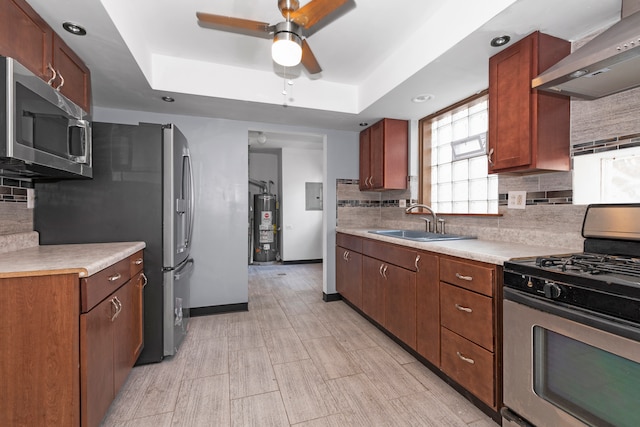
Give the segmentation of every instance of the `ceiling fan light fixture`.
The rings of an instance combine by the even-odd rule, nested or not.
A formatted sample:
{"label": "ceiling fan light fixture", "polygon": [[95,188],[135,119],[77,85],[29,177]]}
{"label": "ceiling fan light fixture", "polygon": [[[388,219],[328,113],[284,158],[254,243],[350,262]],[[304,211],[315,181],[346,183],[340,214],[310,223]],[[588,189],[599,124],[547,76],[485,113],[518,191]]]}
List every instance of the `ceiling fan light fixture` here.
{"label": "ceiling fan light fixture", "polygon": [[291,22],[283,22],[277,25],[273,40],[272,49],[272,59],[280,65],[288,67],[296,66],[301,62],[302,56],[302,41],[295,30],[299,29],[297,25]]}

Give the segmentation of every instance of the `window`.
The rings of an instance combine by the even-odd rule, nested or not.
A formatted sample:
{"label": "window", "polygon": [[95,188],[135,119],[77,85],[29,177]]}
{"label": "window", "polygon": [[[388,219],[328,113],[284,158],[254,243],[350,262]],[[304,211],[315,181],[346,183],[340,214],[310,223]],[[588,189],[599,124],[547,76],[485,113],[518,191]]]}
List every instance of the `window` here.
{"label": "window", "polygon": [[481,94],[467,99],[447,109],[420,120],[421,158],[421,201],[429,205],[438,213],[483,214],[498,213],[498,176],[488,175],[487,148],[488,112],[488,98],[485,91]]}

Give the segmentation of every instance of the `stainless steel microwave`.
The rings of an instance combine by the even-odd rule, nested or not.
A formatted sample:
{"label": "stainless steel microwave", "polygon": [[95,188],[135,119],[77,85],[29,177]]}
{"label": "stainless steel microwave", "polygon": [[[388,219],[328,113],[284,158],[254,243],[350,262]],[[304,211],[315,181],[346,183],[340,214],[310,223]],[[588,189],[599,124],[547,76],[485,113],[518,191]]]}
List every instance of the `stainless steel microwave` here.
{"label": "stainless steel microwave", "polygon": [[12,58],[0,56],[0,136],[0,171],[0,175],[40,179],[63,178],[92,178],[92,148],[91,129],[86,112],[55,89]]}

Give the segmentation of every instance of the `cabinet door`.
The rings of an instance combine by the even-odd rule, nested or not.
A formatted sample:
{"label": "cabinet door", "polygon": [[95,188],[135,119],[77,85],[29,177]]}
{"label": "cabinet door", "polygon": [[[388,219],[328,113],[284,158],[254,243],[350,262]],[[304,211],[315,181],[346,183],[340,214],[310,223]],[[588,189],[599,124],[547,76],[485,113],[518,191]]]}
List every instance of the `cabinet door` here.
{"label": "cabinet door", "polygon": [[510,47],[491,57],[489,61],[489,173],[506,172],[562,171],[570,170],[569,148],[570,144],[570,97],[535,90],[531,88],[531,79],[570,53],[570,42],[538,32],[534,32]]}
{"label": "cabinet door", "polygon": [[52,75],[48,67],[51,60],[51,42],[53,31],[45,21],[23,0],[2,0],[0,9],[0,54],[12,57],[44,80],[48,80]]}
{"label": "cabinet door", "polygon": [[81,367],[81,414],[83,426],[98,426],[115,396],[114,389],[114,362],[113,353],[114,323],[118,306],[112,294],[88,312],[80,315]]}
{"label": "cabinet door", "polygon": [[369,180],[371,176],[370,167],[370,127],[360,132],[359,141],[359,163],[359,186],[360,190],[366,190],[370,188]]}
{"label": "cabinet door", "polygon": [[383,278],[382,273],[385,263],[379,260],[369,257],[363,256],[362,267],[362,311],[382,326],[385,324],[385,282]]}
{"label": "cabinet door", "polygon": [[532,163],[531,140],[531,76],[533,64],[533,40],[528,37],[490,58],[489,65],[489,143],[490,161],[489,172],[505,169],[526,166]]}
{"label": "cabinet door", "polygon": [[383,151],[383,185],[384,189],[406,189],[408,177],[408,122],[404,120],[390,119],[384,119]]}
{"label": "cabinet door", "polygon": [[384,164],[385,136],[384,121],[379,121],[370,128],[370,176],[371,189],[380,189],[384,188],[385,181],[384,172]]}
{"label": "cabinet door", "polygon": [[412,348],[416,349],[416,273],[394,265],[385,264],[386,268],[383,271],[383,278],[386,282],[385,289],[386,293],[385,302],[385,328],[403,342]]}
{"label": "cabinet door", "polygon": [[136,325],[134,315],[136,311],[134,306],[135,294],[137,289],[135,280],[130,280],[111,296],[115,299],[117,306],[117,315],[113,323],[114,328],[113,337],[114,391],[115,394],[124,383],[133,365],[132,359],[135,351],[134,346],[134,336],[138,333],[134,329]]}
{"label": "cabinet door", "polygon": [[144,324],[143,320],[144,308],[144,289],[147,283],[147,279],[142,270],[131,279],[134,284],[132,291],[132,296],[133,300],[131,305],[133,312],[132,318],[133,324],[131,339],[132,337],[132,343],[131,348],[132,350],[130,366],[133,366],[139,357],[144,345],[144,336],[143,332]]}
{"label": "cabinet door", "polygon": [[362,308],[362,255],[341,247],[336,247],[336,289],[340,295],[358,308]]}
{"label": "cabinet door", "polygon": [[416,334],[416,348],[417,352],[439,368],[440,365],[440,332],[439,279],[439,270],[438,257],[428,253],[420,252],[420,258],[417,263],[418,269],[416,275],[417,279],[416,292],[417,315],[416,322],[417,327]]}
{"label": "cabinet door", "polygon": [[64,95],[77,104],[86,112],[90,113],[90,74],[89,70],[83,62],[66,44],[57,34],[53,34],[53,66],[59,75],[53,84],[57,88],[61,83],[63,78],[64,83],[59,89]]}
{"label": "cabinet door", "polygon": [[3,302],[0,314],[0,426],[80,426],[79,366],[80,361],[78,317],[80,313],[78,274],[61,274],[53,276],[41,276],[0,279]]}

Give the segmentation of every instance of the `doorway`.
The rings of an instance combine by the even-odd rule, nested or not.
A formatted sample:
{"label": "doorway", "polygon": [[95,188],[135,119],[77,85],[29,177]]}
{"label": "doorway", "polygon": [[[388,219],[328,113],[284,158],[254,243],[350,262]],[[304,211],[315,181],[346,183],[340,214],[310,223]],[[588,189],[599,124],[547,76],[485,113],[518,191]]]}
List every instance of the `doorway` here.
{"label": "doorway", "polygon": [[249,264],[272,263],[278,262],[291,263],[321,262],[323,257],[322,239],[323,217],[324,213],[322,196],[324,183],[324,135],[291,133],[251,130],[248,135],[249,147],[249,195],[248,260]]}

